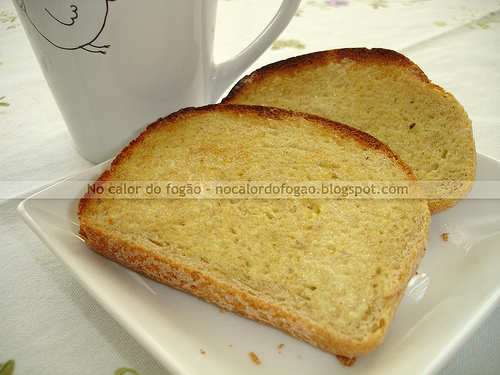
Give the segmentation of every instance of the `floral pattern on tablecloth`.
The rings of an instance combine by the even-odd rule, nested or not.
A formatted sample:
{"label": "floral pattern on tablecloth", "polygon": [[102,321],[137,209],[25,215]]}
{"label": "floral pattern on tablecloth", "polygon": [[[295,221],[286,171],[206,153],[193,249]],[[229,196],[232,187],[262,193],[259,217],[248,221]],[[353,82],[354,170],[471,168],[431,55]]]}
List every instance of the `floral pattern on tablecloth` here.
{"label": "floral pattern on tablecloth", "polygon": [[13,360],[8,360],[8,361],[4,363],[0,363],[0,375],[12,375],[14,371],[15,365],[15,361]]}
{"label": "floral pattern on tablecloth", "polygon": [[[0,363],[0,375],[15,375],[14,371],[15,369],[15,360],[8,360],[8,361],[4,363]],[[114,371],[113,375],[140,375],[138,372],[130,368],[123,367]]]}
{"label": "floral pattern on tablecloth", "polygon": [[2,11],[0,14],[0,24],[5,25],[7,30],[16,28],[16,27],[20,26],[20,23],[18,18],[16,14],[12,11]]}
{"label": "floral pattern on tablecloth", "polygon": [[[444,18],[440,17],[433,22],[434,26],[441,28],[447,27],[451,28],[465,26],[471,29],[479,29],[486,30],[490,28],[492,23],[500,23],[500,16],[494,12],[489,12],[485,17],[481,8],[470,3],[462,0],[449,5],[449,18]],[[427,3],[438,0],[310,0],[302,2],[294,17],[301,17],[307,15],[308,11],[313,8],[325,11],[339,11],[341,8],[365,6],[371,7],[375,11],[382,11],[399,6],[423,6]],[[276,51],[288,48],[300,50],[306,49],[307,44],[304,40],[292,39],[278,39],[273,44],[271,50]],[[236,0],[225,0],[228,1],[238,1]]]}
{"label": "floral pattern on tablecloth", "polygon": [[[14,29],[19,26],[20,26],[20,22],[15,12],[11,11],[7,11],[3,10],[5,11],[0,12],[0,24],[8,30],[10,30]],[[11,105],[4,99],[6,99],[6,95],[1,95],[3,93],[0,93],[0,103],[0,107],[7,107]],[[2,65],[2,64],[1,60],[0,63],[0,69]],[[0,375],[4,375],[3,374],[0,370]]]}

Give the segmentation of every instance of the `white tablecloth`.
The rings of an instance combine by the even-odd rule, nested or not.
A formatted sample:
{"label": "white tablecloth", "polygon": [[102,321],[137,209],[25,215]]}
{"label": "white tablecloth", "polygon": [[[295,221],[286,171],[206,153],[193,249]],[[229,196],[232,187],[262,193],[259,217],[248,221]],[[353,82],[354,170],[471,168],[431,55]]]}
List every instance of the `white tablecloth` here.
{"label": "white tablecloth", "polygon": [[[22,199],[54,182],[89,168],[92,164],[79,155],[72,142],[35,59],[11,0],[0,0],[0,221],[0,374],[161,374],[166,372],[152,356],[148,353],[95,302],[20,219],[15,207]],[[288,28],[275,43],[249,70],[288,57],[318,50],[358,46],[390,48],[403,53],[419,65],[432,81],[450,91],[464,106],[473,120],[477,151],[500,160],[500,2],[496,0],[321,0],[303,1],[299,10]],[[219,4],[218,25],[216,35],[216,58],[220,60],[228,58],[245,46],[268,21],[280,2],[276,0],[221,0]],[[497,308],[441,371],[442,374],[500,374],[500,314]]]}

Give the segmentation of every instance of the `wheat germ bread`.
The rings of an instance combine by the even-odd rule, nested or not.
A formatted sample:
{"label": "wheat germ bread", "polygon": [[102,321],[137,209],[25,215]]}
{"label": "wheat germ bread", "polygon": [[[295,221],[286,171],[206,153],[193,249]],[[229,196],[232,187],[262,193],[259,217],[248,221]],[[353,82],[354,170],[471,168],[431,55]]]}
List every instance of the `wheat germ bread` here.
{"label": "wheat germ bread", "polygon": [[404,56],[394,51],[382,49],[348,48],[311,53],[271,64],[257,70],[238,82],[222,103],[271,106],[310,113],[344,123],[368,133],[385,143],[411,167],[420,182],[429,201],[431,213],[445,210],[457,204],[472,188],[475,172],[476,157],[471,122],[460,103],[449,93],[431,82],[418,66]]}
{"label": "wheat germ bread", "polygon": [[[215,105],[182,110],[152,124],[120,154],[81,200],[79,205],[80,233],[93,249],[106,257],[160,281],[254,320],[279,328],[328,352],[351,358],[371,352],[381,344],[393,319],[408,282],[415,273],[424,253],[430,218],[426,200],[410,168],[383,144],[367,134],[338,123],[314,116],[265,107]],[[227,186],[245,186],[250,183],[278,187],[277,196],[237,196],[219,192],[219,196],[179,194],[148,199],[147,193],[122,197],[104,193],[122,186],[128,192],[133,183],[148,187],[153,182],[162,189],[191,185],[196,186],[199,181]],[[388,181],[407,182],[408,190],[402,196],[389,198],[376,194],[359,199],[352,196],[330,198],[326,195],[286,195],[280,186],[312,186],[314,182],[342,184],[349,181],[367,182]]]}

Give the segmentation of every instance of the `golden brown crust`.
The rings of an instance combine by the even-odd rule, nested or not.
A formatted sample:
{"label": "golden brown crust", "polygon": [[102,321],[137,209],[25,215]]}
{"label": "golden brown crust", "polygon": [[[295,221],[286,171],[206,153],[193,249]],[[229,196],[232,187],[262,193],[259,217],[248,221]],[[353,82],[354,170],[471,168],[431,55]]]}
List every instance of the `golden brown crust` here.
{"label": "golden brown crust", "polygon": [[398,65],[406,69],[416,76],[422,81],[439,90],[445,92],[442,88],[431,83],[423,71],[415,64],[405,56],[392,50],[377,48],[370,49],[364,48],[342,48],[344,49],[328,50],[322,51],[296,56],[267,65],[242,78],[230,91],[226,97],[222,100],[221,104],[230,104],[235,97],[242,95],[245,91],[252,88],[247,86],[249,81],[255,84],[271,75],[279,71],[280,75],[292,75],[298,71],[303,70],[308,67],[316,67],[328,64],[332,62],[339,62],[344,59],[349,59],[359,63],[385,65]]}
{"label": "golden brown crust", "polygon": [[[201,107],[190,107],[182,109],[164,118],[160,118],[146,128],[136,139],[132,140],[112,162],[111,166],[97,179],[96,184],[100,181],[106,181],[116,167],[122,160],[126,160],[132,154],[134,147],[139,147],[144,138],[156,128],[162,126],[164,127],[173,126],[178,118],[209,112],[215,109],[221,112],[231,112],[243,114],[254,113],[271,118],[278,119],[288,116],[296,116],[304,118],[323,124],[326,128],[330,128],[339,134],[341,134],[347,138],[356,139],[359,143],[371,148],[381,151],[390,158],[396,160],[405,170],[411,180],[416,182],[417,181],[412,169],[395,153],[385,144],[369,134],[362,131],[341,123],[321,117],[306,113],[295,112],[290,110],[261,106],[257,106],[230,104],[223,105],[219,104],[214,104]],[[85,205],[87,199],[92,198],[91,189],[90,189],[79,202],[79,212]]]}
{"label": "golden brown crust", "polygon": [[[190,107],[182,109],[164,118],[160,118],[150,125],[135,139],[127,146],[122,151],[112,162],[110,168],[103,173],[96,181],[105,181],[115,168],[120,164],[122,160],[126,160],[131,154],[134,148],[139,146],[143,139],[157,127],[164,127],[173,126],[178,118],[196,115],[213,111],[238,113],[243,115],[252,113],[269,118],[278,119],[285,117],[295,116],[304,118],[322,125],[327,128],[330,128],[338,134],[340,134],[347,138],[356,139],[358,143],[363,144],[370,148],[383,152],[386,156],[394,160],[403,167],[408,175],[410,180],[417,181],[412,169],[395,153],[385,144],[380,141],[376,138],[367,133],[344,124],[311,114],[276,108],[261,106],[230,104],[214,104],[201,107]],[[85,205],[85,200],[92,197],[91,193],[87,192],[80,202],[79,207]]]}

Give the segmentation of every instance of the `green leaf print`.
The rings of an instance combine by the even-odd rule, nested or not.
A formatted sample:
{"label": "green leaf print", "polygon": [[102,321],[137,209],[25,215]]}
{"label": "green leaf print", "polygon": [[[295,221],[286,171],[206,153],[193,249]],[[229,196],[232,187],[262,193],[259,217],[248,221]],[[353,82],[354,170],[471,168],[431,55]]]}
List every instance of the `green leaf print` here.
{"label": "green leaf print", "polygon": [[[10,106],[10,104],[6,102],[5,102],[2,100],[6,97],[5,96],[1,96],[3,97],[0,97],[0,107],[6,107]],[[0,375],[4,375],[2,374],[0,373]]]}
{"label": "green leaf print", "polygon": [[20,24],[16,22],[19,18],[12,12],[2,11],[0,14],[0,23],[8,25],[7,26],[7,30],[11,29],[15,29]]}
{"label": "green leaf print", "polygon": [[15,362],[14,360],[10,360],[5,363],[0,363],[0,375],[12,375],[14,371],[15,366]]}
{"label": "green leaf print", "polygon": [[123,367],[118,369],[114,372],[114,375],[138,375],[140,374],[136,371],[132,369]]}
{"label": "green leaf print", "polygon": [[281,50],[288,47],[289,48],[301,49],[305,49],[305,45],[300,42],[301,41],[295,40],[276,40],[273,44],[271,48],[271,50]]}

